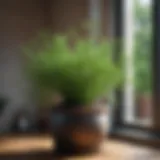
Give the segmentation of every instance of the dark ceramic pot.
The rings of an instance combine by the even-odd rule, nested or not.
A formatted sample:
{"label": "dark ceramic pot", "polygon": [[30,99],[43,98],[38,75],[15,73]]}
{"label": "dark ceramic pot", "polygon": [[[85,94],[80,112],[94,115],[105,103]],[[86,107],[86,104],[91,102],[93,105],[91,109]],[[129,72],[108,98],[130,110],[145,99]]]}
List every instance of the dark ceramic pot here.
{"label": "dark ceramic pot", "polygon": [[70,153],[76,152],[81,153],[86,152],[94,152],[99,150],[106,134],[107,126],[107,113],[106,108],[76,107],[78,108],[70,109],[64,109],[60,108],[58,109],[54,109],[51,114],[51,128],[54,138],[56,142],[57,149],[58,151],[67,152],[72,152]]}

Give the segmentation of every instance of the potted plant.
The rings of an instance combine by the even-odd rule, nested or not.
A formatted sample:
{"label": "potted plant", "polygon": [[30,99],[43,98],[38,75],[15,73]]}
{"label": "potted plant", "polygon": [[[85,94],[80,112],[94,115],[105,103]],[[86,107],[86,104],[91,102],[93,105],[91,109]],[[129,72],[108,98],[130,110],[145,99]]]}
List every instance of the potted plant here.
{"label": "potted plant", "polygon": [[[49,106],[51,107],[48,115],[49,119],[50,129],[53,134],[58,149],[65,151],[73,151],[82,152],[98,150],[106,134],[107,124],[107,114],[106,107],[102,106],[98,103],[101,97],[108,96],[110,92],[120,81],[121,74],[118,65],[115,64],[112,59],[112,54],[111,45],[105,41],[96,43],[88,39],[77,39],[71,47],[68,37],[62,36],[53,36],[53,38],[45,45],[38,52],[38,54],[30,54],[29,73],[32,79],[34,80],[38,93],[43,93],[50,101]],[[58,95],[59,103],[55,103],[55,95]]]}

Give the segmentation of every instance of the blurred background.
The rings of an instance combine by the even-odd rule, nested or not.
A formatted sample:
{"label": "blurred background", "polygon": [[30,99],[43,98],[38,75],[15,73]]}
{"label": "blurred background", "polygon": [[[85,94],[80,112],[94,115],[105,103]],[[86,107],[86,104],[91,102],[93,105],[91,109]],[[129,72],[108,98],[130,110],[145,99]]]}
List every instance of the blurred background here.
{"label": "blurred background", "polygon": [[[108,128],[107,132],[109,138],[113,138],[127,140],[134,143],[147,144],[147,148],[151,146],[160,146],[160,102],[159,98],[160,92],[160,0],[11,0],[1,0],[0,3],[0,91],[0,135],[10,135],[15,135],[19,138],[6,141],[0,140],[0,153],[3,152],[3,147],[5,143],[12,144],[14,149],[15,142],[19,142],[19,150],[22,145],[25,150],[28,144],[44,149],[51,145],[51,138],[43,136],[38,137],[37,135],[30,139],[21,139],[22,132],[28,135],[36,133],[39,135],[42,133],[48,133],[48,127],[47,123],[49,110],[46,108],[39,108],[38,104],[33,95],[33,85],[26,75],[25,70],[28,61],[26,57],[22,52],[22,47],[29,42],[36,38],[39,33],[46,32],[50,35],[60,33],[67,34],[73,31],[84,37],[88,37],[96,41],[106,38],[110,42],[115,42],[112,48],[113,54],[113,59],[116,63],[124,54],[124,59],[121,67],[124,74],[124,83],[113,91],[109,100],[103,99],[100,102],[107,108]],[[122,141],[113,142],[109,139],[107,146],[110,146],[109,151],[112,155],[116,155],[118,160],[121,154],[125,155],[123,159],[127,160],[126,156],[129,152],[131,159],[154,159],[154,155],[159,159],[159,151],[155,153],[137,146],[127,145]],[[145,153],[146,157],[143,156]]]}
{"label": "blurred background", "polygon": [[[78,29],[78,32],[83,36],[88,36],[96,40],[104,37],[111,41],[116,39],[121,41],[121,47],[117,46],[113,47],[113,53],[117,58],[122,51],[125,55],[123,66],[125,77],[124,85],[118,89],[119,93],[114,96],[114,103],[110,103],[109,105],[113,106],[108,112],[111,127],[115,123],[119,123],[126,125],[149,128],[153,128],[153,118],[155,123],[155,119],[153,112],[153,69],[152,61],[153,53],[153,0],[125,0],[121,1],[117,0],[64,0],[13,0],[15,1],[4,0],[0,1],[0,18],[1,22],[0,33],[1,34],[0,39],[1,40],[0,47],[0,132],[40,132],[45,130],[45,118],[47,111],[39,111],[31,94],[32,86],[25,75],[23,69],[27,61],[21,51],[21,47],[26,43],[36,37],[39,32],[48,30],[51,33],[66,33],[70,30]],[[87,32],[82,26],[88,23],[90,21],[90,28]],[[119,107],[118,111],[115,109],[114,104],[118,104]],[[104,105],[108,105],[106,101],[103,101]]]}

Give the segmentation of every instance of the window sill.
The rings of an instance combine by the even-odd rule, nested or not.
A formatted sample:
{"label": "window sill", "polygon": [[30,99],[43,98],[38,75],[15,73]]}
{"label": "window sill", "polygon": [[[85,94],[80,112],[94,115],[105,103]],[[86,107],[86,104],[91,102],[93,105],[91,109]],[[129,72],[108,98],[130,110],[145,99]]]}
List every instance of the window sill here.
{"label": "window sill", "polygon": [[148,146],[159,148],[160,146],[160,134],[158,133],[156,133],[150,130],[146,130],[138,128],[121,127],[117,127],[117,128],[112,130],[109,134],[109,138],[114,139],[123,140],[138,144],[143,145],[150,145]]}

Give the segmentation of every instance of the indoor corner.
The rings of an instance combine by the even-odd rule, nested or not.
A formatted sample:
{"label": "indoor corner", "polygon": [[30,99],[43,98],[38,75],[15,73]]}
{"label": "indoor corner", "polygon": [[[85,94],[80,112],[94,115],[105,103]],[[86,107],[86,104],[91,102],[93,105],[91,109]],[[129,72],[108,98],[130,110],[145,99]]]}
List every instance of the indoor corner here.
{"label": "indoor corner", "polygon": [[22,160],[20,159],[33,160],[37,159],[44,160],[59,159],[68,160],[160,160],[160,154],[159,150],[160,144],[160,103],[159,99],[160,91],[160,0],[22,0],[2,0],[0,3],[0,17],[1,25],[0,30],[1,36],[0,51],[0,160]]}

